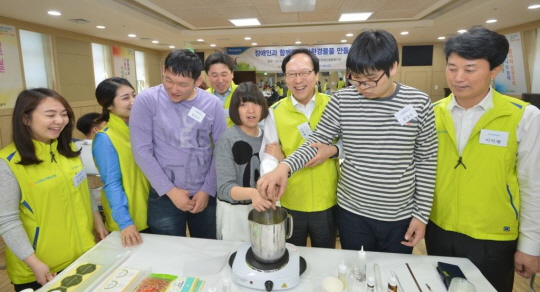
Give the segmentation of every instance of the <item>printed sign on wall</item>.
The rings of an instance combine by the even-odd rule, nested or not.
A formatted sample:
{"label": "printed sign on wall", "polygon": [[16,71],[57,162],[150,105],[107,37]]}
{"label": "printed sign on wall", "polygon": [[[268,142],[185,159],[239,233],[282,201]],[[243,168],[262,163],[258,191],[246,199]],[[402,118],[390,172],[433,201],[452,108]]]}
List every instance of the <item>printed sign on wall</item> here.
{"label": "printed sign on wall", "polygon": [[137,81],[135,69],[135,50],[116,46],[112,46],[113,53],[114,69],[114,76],[121,77],[127,79],[133,86],[137,86]]}
{"label": "printed sign on wall", "polygon": [[[281,64],[283,60],[291,51],[301,47],[293,46],[285,47],[235,47],[227,48],[227,54],[231,56],[235,63],[235,71],[265,71],[271,73],[278,73],[282,72],[281,68]],[[330,45],[304,46],[300,48],[306,48],[315,54],[319,58],[320,66],[320,71],[345,70],[345,62],[350,48],[350,44],[343,44],[341,45]]]}
{"label": "printed sign on wall", "polygon": [[508,56],[502,65],[502,69],[495,79],[495,87],[497,91],[504,94],[521,96],[521,94],[527,92],[523,54],[522,48],[521,33],[513,33],[515,34],[506,35],[510,46]]}
{"label": "printed sign on wall", "polygon": [[23,78],[21,68],[16,31],[16,27],[0,24],[0,109],[9,108],[13,108],[18,95],[23,89]]}

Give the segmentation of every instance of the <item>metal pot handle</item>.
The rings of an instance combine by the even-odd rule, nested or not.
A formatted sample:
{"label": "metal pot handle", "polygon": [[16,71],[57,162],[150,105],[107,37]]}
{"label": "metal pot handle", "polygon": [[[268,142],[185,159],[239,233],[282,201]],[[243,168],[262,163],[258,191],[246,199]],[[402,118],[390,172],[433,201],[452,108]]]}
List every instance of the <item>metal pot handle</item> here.
{"label": "metal pot handle", "polygon": [[289,214],[287,214],[287,229],[288,227],[286,239],[290,239],[292,235],[293,229],[293,219],[291,215]]}

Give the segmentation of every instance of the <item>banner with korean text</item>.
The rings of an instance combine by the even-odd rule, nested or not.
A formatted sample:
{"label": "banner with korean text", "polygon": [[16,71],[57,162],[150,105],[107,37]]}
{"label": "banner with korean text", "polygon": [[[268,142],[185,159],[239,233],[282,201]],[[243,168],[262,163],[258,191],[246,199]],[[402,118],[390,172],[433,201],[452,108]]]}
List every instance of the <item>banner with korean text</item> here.
{"label": "banner with korean text", "polygon": [[18,45],[16,30],[16,28],[12,26],[0,24],[0,109],[9,108],[13,108],[18,95],[23,89],[23,78],[21,68]]}
{"label": "banner with korean text", "polygon": [[132,49],[125,48],[117,46],[112,46],[113,55],[114,71],[115,76],[124,78],[128,80],[136,88],[137,82],[135,67],[135,51]]}
{"label": "banner with korean text", "polygon": [[226,53],[234,59],[235,65],[235,71],[262,71],[272,73],[278,73],[282,72],[281,67],[282,60],[293,50],[299,48],[306,48],[315,54],[319,59],[320,71],[345,70],[345,65],[348,52],[350,48],[350,44],[343,44],[341,45],[328,45],[306,46],[263,47],[232,47],[227,49]]}
{"label": "banner with korean text", "polygon": [[515,33],[513,34],[506,35],[510,46],[508,56],[502,65],[502,69],[495,79],[495,87],[497,91],[504,94],[521,96],[521,94],[527,92],[525,72],[522,44],[521,35],[520,33]]}

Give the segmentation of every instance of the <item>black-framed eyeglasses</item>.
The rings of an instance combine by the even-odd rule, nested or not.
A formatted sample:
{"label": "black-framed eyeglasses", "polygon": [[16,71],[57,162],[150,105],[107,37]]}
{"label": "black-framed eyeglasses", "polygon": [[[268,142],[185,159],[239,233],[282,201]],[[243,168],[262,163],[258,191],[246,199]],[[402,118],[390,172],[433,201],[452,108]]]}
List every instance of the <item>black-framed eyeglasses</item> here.
{"label": "black-framed eyeglasses", "polygon": [[297,77],[305,78],[311,74],[314,70],[314,69],[310,70],[305,70],[297,73],[295,72],[286,72],[285,74],[286,78],[291,79],[293,79]]}
{"label": "black-framed eyeglasses", "polygon": [[359,81],[353,80],[351,77],[351,73],[349,73],[346,77],[348,82],[352,85],[356,87],[361,87],[361,85],[364,89],[377,87],[378,83],[382,78],[385,74],[384,71],[383,73],[377,80]]}

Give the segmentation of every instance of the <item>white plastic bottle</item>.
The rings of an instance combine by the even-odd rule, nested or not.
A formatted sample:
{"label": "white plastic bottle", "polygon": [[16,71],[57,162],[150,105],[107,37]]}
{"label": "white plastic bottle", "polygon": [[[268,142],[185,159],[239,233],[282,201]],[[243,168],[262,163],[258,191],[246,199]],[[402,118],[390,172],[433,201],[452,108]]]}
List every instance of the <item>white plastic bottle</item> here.
{"label": "white plastic bottle", "polygon": [[363,282],[366,281],[366,271],[367,261],[366,254],[362,246],[361,250],[358,253],[358,263],[357,267],[359,274],[359,281]]}
{"label": "white plastic bottle", "polygon": [[343,284],[343,290],[346,291],[347,281],[347,267],[345,264],[343,259],[341,263],[338,267],[338,278]]}
{"label": "white plastic bottle", "polygon": [[375,292],[375,281],[373,277],[368,277],[367,281],[367,285],[366,292]]}

